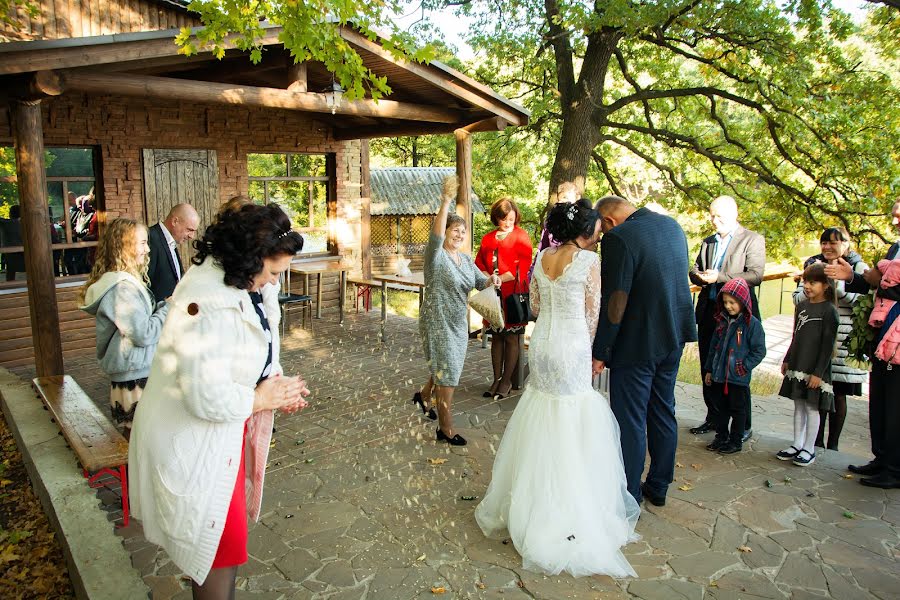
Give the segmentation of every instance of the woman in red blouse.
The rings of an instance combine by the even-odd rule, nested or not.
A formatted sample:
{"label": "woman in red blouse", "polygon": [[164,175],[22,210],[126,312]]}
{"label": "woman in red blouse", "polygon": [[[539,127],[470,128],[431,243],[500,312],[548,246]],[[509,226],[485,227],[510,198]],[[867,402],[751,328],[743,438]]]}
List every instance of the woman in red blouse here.
{"label": "woman in red blouse", "polygon": [[[485,274],[490,276],[496,269],[503,283],[500,289],[501,302],[504,312],[506,299],[514,292],[528,292],[527,276],[532,257],[532,244],[529,235],[519,226],[520,214],[515,203],[510,198],[500,198],[490,208],[490,219],[497,229],[484,235],[474,264]],[[513,378],[519,358],[519,336],[523,334],[526,323],[507,323],[501,330],[487,328],[493,338],[491,349],[494,380],[488,392],[483,393],[484,397],[504,397],[511,392]]]}

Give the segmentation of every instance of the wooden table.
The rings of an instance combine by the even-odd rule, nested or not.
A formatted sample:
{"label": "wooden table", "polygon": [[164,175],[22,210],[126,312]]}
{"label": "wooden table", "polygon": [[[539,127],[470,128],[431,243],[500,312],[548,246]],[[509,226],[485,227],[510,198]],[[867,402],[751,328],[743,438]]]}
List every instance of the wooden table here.
{"label": "wooden table", "polygon": [[388,275],[374,275],[373,280],[381,282],[381,339],[383,344],[386,339],[386,334],[385,329],[387,313],[387,290],[389,286],[404,286],[417,289],[419,296],[419,307],[421,310],[422,298],[422,292],[425,286],[424,277],[424,272],[414,272],[411,276]]}
{"label": "wooden table", "polygon": [[289,272],[304,276],[304,295],[309,295],[309,276],[314,274],[317,278],[316,315],[316,319],[321,319],[322,301],[322,275],[326,273],[339,273],[339,323],[343,323],[344,317],[344,304],[345,300],[348,266],[344,266],[338,260],[306,260],[308,261],[293,262]]}

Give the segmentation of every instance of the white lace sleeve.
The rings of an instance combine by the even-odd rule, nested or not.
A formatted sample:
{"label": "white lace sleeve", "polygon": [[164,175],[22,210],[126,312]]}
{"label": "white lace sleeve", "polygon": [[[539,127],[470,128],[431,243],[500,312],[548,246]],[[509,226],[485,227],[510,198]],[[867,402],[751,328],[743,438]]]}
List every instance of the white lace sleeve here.
{"label": "white lace sleeve", "polygon": [[585,283],[585,316],[587,323],[587,327],[590,334],[590,339],[593,341],[598,326],[601,303],[601,270],[599,260],[595,253],[593,259],[588,271]]}
{"label": "white lace sleeve", "polygon": [[529,303],[532,316],[536,319],[540,311],[540,294],[538,282],[538,277],[532,277],[529,290]]}

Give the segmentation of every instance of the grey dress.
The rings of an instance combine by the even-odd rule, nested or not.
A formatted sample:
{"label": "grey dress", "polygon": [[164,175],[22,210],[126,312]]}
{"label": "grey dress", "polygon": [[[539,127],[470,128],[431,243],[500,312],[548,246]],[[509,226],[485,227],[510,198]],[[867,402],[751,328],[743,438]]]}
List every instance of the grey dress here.
{"label": "grey dress", "polygon": [[477,268],[470,256],[460,252],[460,265],[456,264],[452,257],[443,249],[444,236],[436,236],[432,231],[425,252],[424,275],[425,284],[423,301],[419,321],[419,327],[422,338],[424,355],[436,385],[455,387],[458,383],[465,359],[468,340],[467,300],[469,292],[476,288],[482,289],[489,281]]}

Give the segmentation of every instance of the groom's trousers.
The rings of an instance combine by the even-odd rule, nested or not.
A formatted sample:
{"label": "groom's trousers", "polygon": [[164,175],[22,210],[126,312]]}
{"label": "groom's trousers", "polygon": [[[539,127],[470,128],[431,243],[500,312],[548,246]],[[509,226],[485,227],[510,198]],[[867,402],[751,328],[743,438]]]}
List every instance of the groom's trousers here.
{"label": "groom's trousers", "polygon": [[669,484],[673,481],[677,438],[677,428],[674,393],[676,378],[683,349],[681,346],[659,360],[624,366],[616,366],[610,369],[610,405],[619,425],[624,467],[629,491],[640,504],[642,498],[641,481],[648,448],[650,456],[650,466],[646,481],[648,492],[665,498]]}

